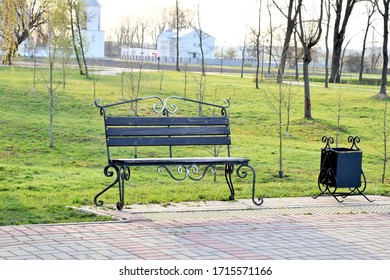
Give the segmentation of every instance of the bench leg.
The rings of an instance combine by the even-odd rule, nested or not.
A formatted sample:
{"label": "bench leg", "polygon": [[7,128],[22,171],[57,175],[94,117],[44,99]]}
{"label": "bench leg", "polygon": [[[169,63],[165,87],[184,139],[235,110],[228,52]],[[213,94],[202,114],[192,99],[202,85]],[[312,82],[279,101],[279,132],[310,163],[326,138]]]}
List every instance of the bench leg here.
{"label": "bench leg", "polygon": [[94,197],[94,202],[96,206],[101,206],[105,203],[104,202],[103,200],[98,200],[99,196],[100,196],[112,187],[117,184],[118,184],[120,178],[119,175],[119,169],[117,166],[113,165],[107,165],[104,169],[104,173],[106,177],[110,177],[114,176],[114,172],[109,170],[111,168],[113,168],[115,172],[116,176],[114,177],[115,179],[115,181],[100,192]]}
{"label": "bench leg", "polygon": [[226,181],[231,193],[229,197],[229,200],[234,200],[234,197],[235,193],[234,188],[232,180],[232,177],[231,177],[234,171],[234,165],[228,164],[226,164],[225,167],[225,177]]}
{"label": "bench leg", "polygon": [[248,174],[247,171],[241,169],[244,168],[249,168],[253,175],[252,178],[252,201],[254,204],[259,206],[260,205],[263,203],[263,198],[259,197],[256,201],[255,195],[256,197],[256,174],[254,168],[249,165],[240,165],[237,169],[236,173],[239,178],[246,178]]}
{"label": "bench leg", "polygon": [[[94,197],[94,202],[96,206],[101,206],[105,203],[104,202],[103,200],[98,200],[99,197],[104,193],[111,188],[116,185],[118,186],[119,194],[119,202],[117,202],[116,206],[118,210],[122,210],[124,205],[124,183],[130,179],[130,167],[126,166],[107,165],[104,169],[104,173],[106,177],[113,177],[115,173],[115,181],[108,186],[100,192]],[[110,169],[114,169],[114,171],[110,171]]]}
{"label": "bench leg", "polygon": [[[247,177],[248,174],[249,173],[241,168],[248,168],[252,173],[252,199],[253,203],[257,205],[261,205],[263,202],[263,198],[255,198],[256,190],[256,174],[254,169],[249,165],[241,165],[237,168],[236,172],[237,176],[242,179]],[[234,200],[234,197],[235,193],[232,179],[232,175],[234,171],[234,165],[227,164],[226,166],[225,164],[225,178],[228,186],[230,190],[231,194],[229,198],[230,200]]]}

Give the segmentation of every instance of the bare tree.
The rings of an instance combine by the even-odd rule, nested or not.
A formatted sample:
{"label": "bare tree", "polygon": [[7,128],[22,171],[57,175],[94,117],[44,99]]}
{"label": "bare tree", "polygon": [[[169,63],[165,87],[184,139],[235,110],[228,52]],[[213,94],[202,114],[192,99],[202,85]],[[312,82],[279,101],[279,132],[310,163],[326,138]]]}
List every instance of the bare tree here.
{"label": "bare tree", "polygon": [[346,56],[344,58],[344,64],[346,68],[347,68],[349,72],[360,72],[360,71],[363,66],[364,69],[364,62],[362,67],[361,62],[361,52],[359,51],[350,50]]}
{"label": "bare tree", "polygon": [[245,33],[244,41],[241,51],[241,76],[239,77],[243,78],[244,70],[245,58],[245,54],[247,46],[247,34]]}
{"label": "bare tree", "polygon": [[278,129],[279,147],[278,146],[279,154],[279,160],[278,158],[279,165],[279,170],[278,174],[279,178],[284,178],[283,163],[283,107],[285,96],[286,88],[290,85],[283,83],[277,83],[277,90],[274,90],[274,87],[267,89],[263,91],[265,100],[269,105],[275,115],[277,122]]}
{"label": "bare tree", "polygon": [[75,26],[77,31],[78,37],[78,45],[80,49],[82,59],[86,77],[88,78],[88,68],[85,55],[86,51],[86,47],[84,37],[83,39],[82,26],[86,26],[86,22],[87,18],[85,16],[84,18],[85,9],[84,2],[79,0],[76,0],[74,7],[75,17]]}
{"label": "bare tree", "polygon": [[292,108],[297,96],[297,92],[293,91],[293,87],[291,83],[290,83],[286,85],[285,92],[283,99],[284,107],[286,108],[286,112],[287,116],[285,134],[286,132],[286,137],[288,137],[290,136],[290,132],[291,114]]}
{"label": "bare tree", "polygon": [[119,20],[119,24],[113,31],[113,32],[116,36],[118,45],[118,56],[120,53],[120,48],[123,47],[133,47],[135,44],[136,31],[137,29],[132,22],[131,18],[129,17],[124,17]]}
{"label": "bare tree", "polygon": [[[348,22],[353,10],[354,6],[359,0],[336,0],[334,7],[336,15],[334,27],[333,40],[333,51],[331,68],[331,72],[329,80],[330,83],[340,83],[340,67],[342,51]],[[345,5],[344,17],[342,19],[342,13]]]}
{"label": "bare tree", "polygon": [[180,29],[185,28],[192,28],[193,25],[191,16],[189,12],[185,10],[182,10],[179,4],[179,0],[176,0],[175,5],[174,11],[170,13],[172,22],[169,22],[168,24],[170,28],[175,28],[176,30],[176,71],[180,71],[179,62],[180,64],[180,58],[179,39],[179,35]]}
{"label": "bare tree", "polygon": [[326,51],[325,56],[325,88],[328,88],[329,86],[329,52],[330,54],[329,45],[329,33],[330,29],[331,13],[331,0],[326,0],[324,3],[325,7],[326,17],[326,23],[325,42],[325,47]]}
{"label": "bare tree", "polygon": [[41,80],[42,84],[44,84],[49,92],[50,100],[50,148],[54,149],[54,115],[55,99],[59,85],[61,84],[62,80],[55,77],[55,68],[58,61],[63,59],[63,53],[71,48],[68,39],[66,30],[67,26],[66,21],[68,16],[67,13],[67,3],[60,0],[47,0],[47,24],[48,44],[47,53],[49,77]]}
{"label": "bare tree", "polygon": [[383,63],[382,70],[381,83],[381,87],[379,92],[378,97],[381,98],[387,97],[387,82],[388,60],[388,36],[389,30],[388,26],[389,18],[389,12],[390,0],[382,0],[383,7],[379,7],[379,0],[376,3],[378,11],[382,15],[383,19],[383,46],[382,50],[383,54]]}
{"label": "bare tree", "polygon": [[233,47],[229,47],[225,52],[227,58],[230,59],[234,59],[236,56],[236,49]]}
{"label": "bare tree", "polygon": [[340,61],[339,71],[338,72],[338,76],[341,82],[341,78],[344,65],[345,62],[346,52],[348,46],[351,41],[351,39],[349,39],[345,45],[342,50]]}
{"label": "bare tree", "polygon": [[388,150],[388,146],[390,131],[387,118],[388,118],[388,98],[385,98],[384,100],[383,117],[383,121],[381,127],[380,125],[380,129],[376,129],[375,127],[371,127],[374,133],[378,135],[383,144],[383,152],[382,150],[383,158],[382,156],[383,162],[382,170],[381,183],[384,184],[385,182],[386,176],[387,164],[390,158]]}
{"label": "bare tree", "polygon": [[[199,38],[199,42],[201,54],[201,61],[202,75],[204,76],[206,75],[205,66],[205,58],[203,46],[203,40],[204,34],[201,27],[200,15],[200,11],[199,6],[198,4],[197,13],[198,25],[199,29],[197,29],[197,31]],[[207,34],[206,35],[207,37]]]}
{"label": "bare tree", "polygon": [[192,28],[194,25],[194,19],[195,15],[193,11],[182,9],[178,0],[176,0],[175,5],[169,10],[168,11],[168,19],[166,25],[167,28],[173,29],[177,28],[178,25],[180,29],[185,29]]}
{"label": "bare tree", "polygon": [[373,40],[372,45],[368,50],[369,52],[370,66],[370,70],[371,72],[375,72],[377,67],[378,62],[381,56],[381,49],[375,46],[375,44]]}
{"label": "bare tree", "polygon": [[145,40],[145,38],[147,34],[148,23],[146,19],[144,19],[138,18],[135,28],[135,30],[136,46],[139,48],[144,48]]}
{"label": "bare tree", "polygon": [[363,78],[364,65],[366,48],[366,44],[367,40],[368,32],[373,22],[372,18],[375,13],[376,7],[375,1],[367,1],[366,5],[367,13],[367,20],[366,27],[363,40],[361,57],[360,62],[359,81],[362,82]]}
{"label": "bare tree", "polygon": [[288,0],[287,13],[284,10],[277,2],[276,0],[272,0],[274,4],[277,8],[287,20],[286,30],[284,40],[282,52],[278,70],[278,80],[280,83],[284,75],[285,67],[288,55],[290,40],[291,42],[291,37],[295,28],[298,14],[301,9],[302,3],[303,0]]}
{"label": "bare tree", "polygon": [[78,47],[76,35],[75,24],[74,14],[76,7],[76,0],[68,0],[69,13],[70,17],[70,28],[72,37],[74,52],[79,69],[80,76],[81,75],[85,75],[83,65],[80,58],[79,48]]}
{"label": "bare tree", "polygon": [[259,89],[259,78],[260,60],[261,44],[260,40],[261,32],[261,16],[262,0],[259,0],[258,17],[258,24],[257,28],[252,28],[252,33],[255,50],[256,58],[256,68],[255,81],[256,89]]}
{"label": "bare tree", "polygon": [[321,0],[320,7],[320,13],[318,19],[303,20],[302,13],[305,12],[303,7],[298,11],[299,17],[299,29],[298,36],[301,42],[304,52],[303,65],[304,87],[305,96],[304,101],[304,119],[312,119],[311,108],[310,86],[309,73],[309,65],[312,60],[312,55],[311,50],[314,46],[318,44],[322,34],[323,0]]}
{"label": "bare tree", "polygon": [[169,18],[168,9],[164,8],[161,10],[156,11],[154,18],[151,23],[152,27],[150,31],[150,35],[152,39],[154,47],[157,49],[157,41],[158,37],[165,29],[168,25]]}
{"label": "bare tree", "polygon": [[381,137],[383,142],[383,165],[381,181],[383,185],[385,183],[386,171],[387,167],[387,163],[389,159],[387,148],[390,131],[387,124],[388,103],[388,102],[387,98],[384,103],[384,109],[383,114],[384,112],[383,124],[383,128]]}
{"label": "bare tree", "polygon": [[179,0],[176,0],[176,10],[175,8],[176,16],[176,71],[180,71],[179,62],[179,54],[180,56],[179,47],[179,40],[180,18]]}
{"label": "bare tree", "polygon": [[267,1],[267,8],[269,16],[269,38],[268,57],[268,68],[267,73],[270,74],[271,70],[271,65],[273,53],[273,43],[274,33],[275,27],[273,27],[272,20],[272,16],[271,5],[269,1]]}
{"label": "bare tree", "polygon": [[47,6],[42,4],[40,0],[20,0],[16,1],[0,1],[0,28],[1,48],[4,52],[2,63],[10,65],[12,64],[12,60],[15,56],[20,45],[22,43],[29,37],[31,33],[38,29],[47,22],[46,14]]}
{"label": "bare tree", "polygon": [[295,80],[298,81],[299,79],[299,62],[300,58],[298,50],[297,33],[298,33],[296,29],[294,32],[294,52],[295,64],[294,62],[295,70]]}
{"label": "bare tree", "polygon": [[205,100],[206,89],[207,77],[206,75],[201,74],[199,78],[193,74],[193,78],[196,85],[195,91],[197,96],[197,100],[202,103],[199,103],[198,106],[198,115],[201,116],[203,115],[203,108],[202,104]]}

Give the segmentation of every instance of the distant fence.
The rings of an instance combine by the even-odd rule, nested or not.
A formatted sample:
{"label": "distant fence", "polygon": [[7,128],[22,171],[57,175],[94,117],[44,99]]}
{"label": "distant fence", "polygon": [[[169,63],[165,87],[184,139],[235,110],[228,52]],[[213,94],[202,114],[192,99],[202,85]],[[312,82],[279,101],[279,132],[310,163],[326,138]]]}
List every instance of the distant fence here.
{"label": "distant fence", "polygon": [[[176,57],[157,57],[153,55],[131,55],[125,54],[121,56],[121,60],[133,61],[156,62],[171,64],[176,63]],[[209,59],[205,59],[205,65],[213,65],[234,66],[241,66],[243,62],[239,59],[211,59],[207,58]],[[179,61],[181,65],[182,64],[201,64],[201,58],[180,57]],[[246,59],[244,66],[256,67],[256,59]],[[268,62],[264,62],[263,66],[268,68]]]}

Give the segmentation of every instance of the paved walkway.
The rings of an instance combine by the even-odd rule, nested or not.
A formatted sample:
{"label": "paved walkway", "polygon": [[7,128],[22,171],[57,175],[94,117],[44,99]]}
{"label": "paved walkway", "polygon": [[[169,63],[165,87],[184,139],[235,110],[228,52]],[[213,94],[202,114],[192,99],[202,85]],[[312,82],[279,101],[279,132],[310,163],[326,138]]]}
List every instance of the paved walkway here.
{"label": "paved walkway", "polygon": [[166,207],[155,205],[132,206],[120,212],[109,208],[83,208],[82,210],[115,217],[116,222],[68,224],[8,226],[0,227],[0,260],[53,259],[90,259],[103,260],[108,259],[127,260],[131,259],[146,260],[180,260],[243,259],[284,260],[288,259],[299,260],[303,259],[316,260],[338,259],[355,260],[390,260],[390,197],[369,196],[376,201],[369,203],[362,197],[348,197],[342,205],[330,197],[321,197],[315,200],[311,198],[292,198],[266,199],[261,207],[254,206],[250,200],[241,200],[234,202],[208,202],[173,204]]}

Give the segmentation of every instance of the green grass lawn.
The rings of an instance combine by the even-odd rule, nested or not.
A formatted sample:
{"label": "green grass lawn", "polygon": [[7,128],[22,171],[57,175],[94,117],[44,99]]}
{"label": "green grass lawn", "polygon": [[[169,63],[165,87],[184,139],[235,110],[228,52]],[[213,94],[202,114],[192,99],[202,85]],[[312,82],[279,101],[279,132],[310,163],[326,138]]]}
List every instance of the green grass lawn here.
{"label": "green grass lawn", "polygon": [[[111,181],[103,175],[106,157],[103,122],[98,110],[93,104],[93,83],[69,70],[66,89],[59,87],[57,94],[54,120],[55,148],[49,150],[49,97],[45,86],[38,82],[37,88],[33,89],[32,70],[28,68],[0,67],[0,225],[89,221],[108,219],[79,213],[71,206],[93,205],[93,196]],[[318,193],[317,183],[320,161],[320,149],[325,145],[320,141],[323,135],[336,137],[338,101],[340,95],[341,102],[340,146],[349,146],[347,139],[349,135],[358,135],[361,139],[359,146],[363,151],[363,166],[367,179],[367,194],[389,195],[389,179],[384,185],[380,183],[383,161],[383,142],[380,137],[383,126],[383,115],[384,101],[372,98],[378,91],[379,87],[346,84],[332,85],[327,89],[320,83],[312,83],[312,120],[303,120],[303,86],[292,86],[285,89],[293,94],[294,100],[291,113],[290,137],[283,137],[283,169],[285,177],[279,180],[278,135],[277,120],[264,94],[277,93],[277,85],[270,82],[261,84],[261,90],[256,90],[252,76],[241,78],[237,75],[214,75],[207,75],[206,101],[223,105],[223,99],[230,98],[231,102],[230,110],[232,137],[232,156],[249,157],[257,173],[258,195],[266,197],[310,196]],[[153,167],[139,167],[132,170],[131,188],[126,188],[125,203],[163,203],[199,200],[223,200],[228,198],[229,192],[221,169],[215,184],[211,175],[200,182],[185,181],[175,182],[165,174],[159,175]],[[96,85],[96,96],[102,98],[104,104],[121,100],[121,76],[106,76],[100,75]],[[164,72],[161,96],[177,95],[183,96],[185,74],[181,72]],[[156,72],[144,72],[142,77],[141,96],[160,95],[160,74]],[[236,183],[236,198],[251,198],[250,180],[244,180],[242,184]],[[187,97],[196,99],[194,77],[200,74],[188,73]],[[117,189],[111,189],[103,198],[108,205],[117,201]],[[39,70],[37,77],[42,80],[44,70]],[[130,96],[127,89],[125,96]]]}

